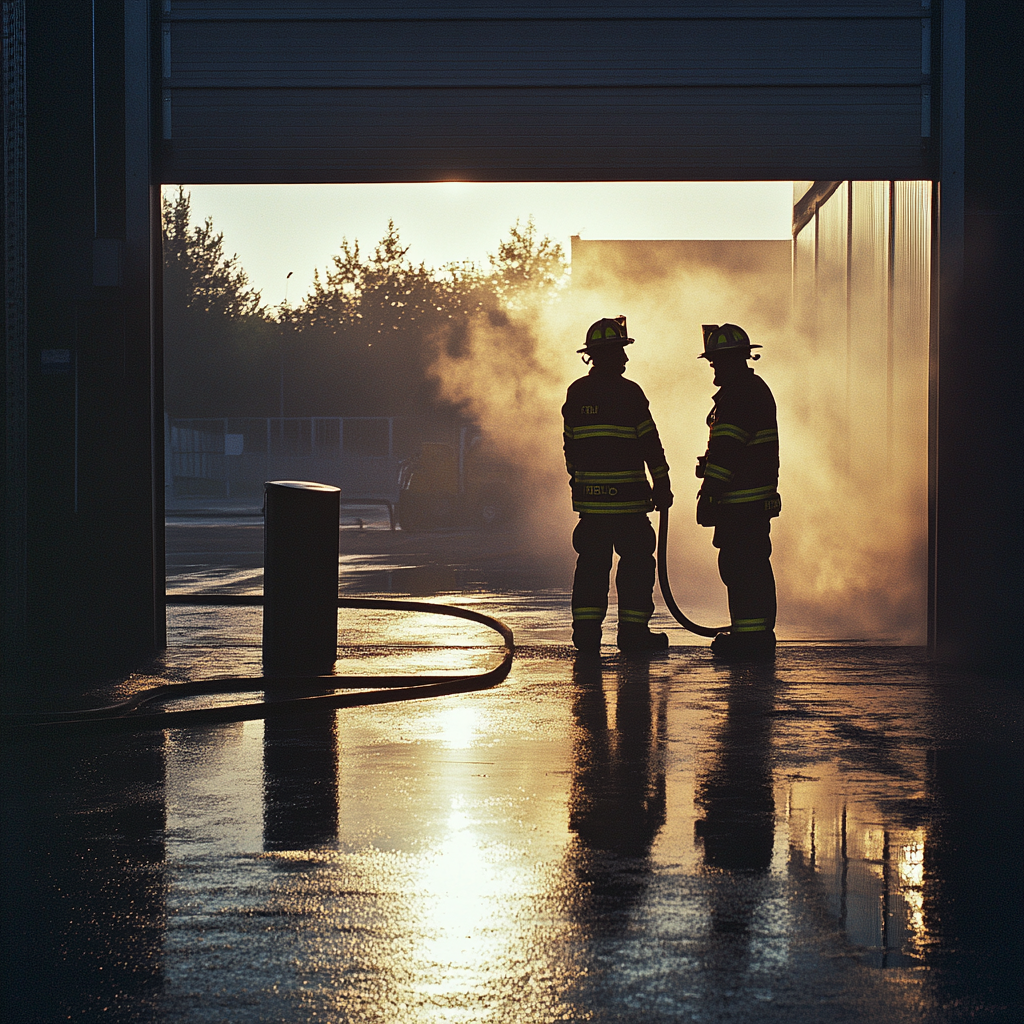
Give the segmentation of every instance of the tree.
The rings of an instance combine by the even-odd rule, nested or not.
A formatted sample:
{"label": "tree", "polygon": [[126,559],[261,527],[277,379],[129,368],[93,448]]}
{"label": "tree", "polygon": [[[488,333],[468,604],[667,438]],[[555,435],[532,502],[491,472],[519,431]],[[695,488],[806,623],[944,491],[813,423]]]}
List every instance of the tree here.
{"label": "tree", "polygon": [[454,411],[450,393],[443,399],[434,369],[440,356],[469,365],[480,358],[472,337],[483,326],[502,351],[529,357],[533,349],[528,313],[556,293],[567,277],[561,245],[537,234],[533,219],[515,223],[484,271],[470,261],[446,266],[437,271],[411,261],[393,221],[369,257],[345,238],[323,274],[315,272],[312,292],[296,306],[283,306],[272,313],[260,304],[259,292],[251,288],[237,256],[226,256],[222,237],[208,217],[202,225],[191,225],[190,197],[181,187],[164,201],[166,397],[168,410],[177,417],[279,415],[282,389],[286,415],[449,415]]}
{"label": "tree", "polygon": [[[323,278],[315,272],[313,290],[295,314],[300,333],[296,336],[297,354],[307,364],[304,371],[310,378],[311,398],[321,407],[331,399],[324,389],[333,387],[335,405],[344,413],[390,415],[434,410],[433,388],[427,370],[432,358],[430,339],[449,314],[452,286],[423,264],[412,264],[393,221],[389,221],[387,230],[369,258],[362,257],[358,243],[344,239]],[[311,379],[319,367],[319,381]]]}
{"label": "tree", "polygon": [[190,195],[179,186],[176,194],[163,200],[165,402],[172,417],[242,416],[272,413],[277,349],[276,331],[260,302],[260,292],[252,289],[236,255],[229,257],[224,253],[223,234],[215,231],[210,217],[201,225],[191,225]]}
{"label": "tree", "polygon": [[522,228],[518,219],[510,229],[508,238],[499,242],[497,253],[489,256],[493,289],[504,306],[511,310],[520,310],[539,301],[550,301],[565,284],[569,272],[562,246],[547,236],[539,239],[532,215]]}
{"label": "tree", "polygon": [[[505,359],[532,360],[537,346],[533,331],[536,312],[555,299],[568,280],[568,268],[561,245],[547,236],[539,238],[532,215],[523,227],[518,219],[510,228],[508,237],[499,241],[497,253],[487,255],[491,272],[484,274],[471,265],[445,268],[453,278],[446,306],[450,314],[435,338],[435,348],[442,364],[451,369],[455,363],[483,365],[491,361],[495,352]],[[462,395],[459,404],[466,405],[468,398]],[[464,365],[461,369],[468,372],[472,366]],[[447,388],[446,393],[451,397],[453,389]]]}
{"label": "tree", "polygon": [[169,298],[174,308],[209,313],[219,313],[232,317],[260,316],[262,312],[259,292],[249,288],[247,275],[238,264],[238,256],[225,257],[222,233],[214,233],[212,218],[208,217],[202,226],[191,226],[190,196],[181,185],[173,199],[164,195],[162,203],[163,223],[164,284],[165,304]]}
{"label": "tree", "polygon": [[567,270],[561,246],[546,236],[540,239],[532,217],[523,225],[517,220],[490,260],[487,273],[471,262],[449,264],[437,271],[411,262],[393,221],[369,258],[362,256],[358,243],[343,239],[323,277],[316,272],[313,290],[297,312],[296,348],[304,351],[310,374],[315,363],[334,370],[310,382],[310,393],[322,393],[327,379],[333,377],[335,393],[346,409],[361,413],[436,412],[449,404],[438,398],[436,378],[431,372],[440,351],[449,359],[473,359],[470,334],[482,326],[507,337],[510,349],[532,347],[521,324],[513,329],[510,318],[524,319],[537,304],[549,300],[566,281]]}

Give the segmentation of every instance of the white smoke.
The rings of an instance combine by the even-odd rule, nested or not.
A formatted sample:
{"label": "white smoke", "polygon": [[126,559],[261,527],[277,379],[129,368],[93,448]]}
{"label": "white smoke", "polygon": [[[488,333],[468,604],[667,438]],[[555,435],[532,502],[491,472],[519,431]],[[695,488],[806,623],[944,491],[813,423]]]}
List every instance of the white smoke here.
{"label": "white smoke", "polygon": [[[778,405],[783,509],[772,529],[774,567],[779,589],[779,638],[844,637],[923,644],[925,623],[926,504],[923,405],[920,428],[900,434],[889,451],[878,450],[878,431],[863,428],[880,417],[874,381],[859,381],[845,365],[845,338],[818,337],[797,325],[787,295],[767,294],[779,281],[752,290],[750,274],[684,268],[643,281],[612,266],[557,299],[513,314],[511,324],[477,323],[458,358],[441,353],[433,369],[445,396],[466,408],[516,465],[528,511],[526,539],[539,560],[572,559],[570,536],[574,522],[561,449],[561,405],[569,382],[586,372],[577,353],[588,325],[600,317],[626,313],[632,338],[626,374],[644,388],[666,449],[674,494],[669,565],[676,599],[692,618],[710,623],[728,622],[725,592],[718,576],[711,532],[694,524],[694,498],[699,485],[692,467],[707,445],[706,417],[714,390],[711,368],[701,359],[701,323],[738,322],[763,349],[755,369],[771,386]],[[922,339],[908,387],[913,394],[925,389],[926,341]]]}

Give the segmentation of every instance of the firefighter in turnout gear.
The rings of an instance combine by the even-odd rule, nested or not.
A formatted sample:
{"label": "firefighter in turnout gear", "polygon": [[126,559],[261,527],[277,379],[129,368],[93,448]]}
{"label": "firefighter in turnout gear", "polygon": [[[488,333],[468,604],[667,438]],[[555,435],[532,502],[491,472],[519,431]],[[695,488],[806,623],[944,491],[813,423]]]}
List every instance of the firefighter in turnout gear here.
{"label": "firefighter in turnout gear", "polygon": [[[598,652],[607,604],[613,551],[619,554],[616,582],[618,602],[617,647],[630,652],[660,650],[669,646],[666,633],[651,633],[648,623],[654,610],[653,596],[656,537],[647,515],[654,509],[667,509],[672,503],[668,465],[643,389],[622,377],[628,359],[624,347],[633,343],[626,329],[626,317],[600,320],[590,327],[582,353],[584,362],[592,365],[588,374],[570,384],[563,409],[565,459],[572,490],[573,509],[581,516],[573,534],[573,545],[578,555],[572,591],[573,643],[579,651]],[[645,472],[645,462],[653,480],[653,489]]]}
{"label": "firefighter in turnout gear", "polygon": [[696,475],[704,480],[698,496],[697,520],[700,525],[714,528],[713,544],[719,551],[719,571],[727,590],[732,630],[718,635],[710,645],[714,656],[730,660],[771,659],[775,650],[776,589],[771,563],[770,522],[782,509],[778,491],[779,445],[775,401],[766,383],[747,364],[754,347],[746,333],[736,325],[704,325],[704,351],[699,358],[707,358],[714,370],[714,383],[720,389],[713,397],[714,406],[707,419],[711,434],[706,454],[698,459]]}

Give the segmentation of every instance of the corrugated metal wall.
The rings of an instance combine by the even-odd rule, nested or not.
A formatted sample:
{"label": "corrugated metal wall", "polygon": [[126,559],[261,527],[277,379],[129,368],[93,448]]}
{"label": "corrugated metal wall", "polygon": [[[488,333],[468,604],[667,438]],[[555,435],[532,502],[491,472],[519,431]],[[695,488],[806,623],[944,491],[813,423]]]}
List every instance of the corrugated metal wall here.
{"label": "corrugated metal wall", "polygon": [[927,430],[927,378],[929,334],[931,183],[924,181],[842,181],[794,239],[795,291],[799,320],[817,354],[827,354],[846,381],[842,398],[850,449],[850,471],[871,476],[888,466],[908,444],[914,449],[913,464],[920,467],[919,481],[923,487]]}
{"label": "corrugated metal wall", "polygon": [[164,154],[159,174],[163,182],[282,182],[472,180],[890,179],[930,177],[930,0],[890,0],[886,3],[698,2],[637,6],[593,2],[570,6],[511,4],[346,3],[341,0],[162,0]]}
{"label": "corrugated metal wall", "polygon": [[887,602],[897,630],[923,644],[927,614],[928,460],[928,383],[929,361],[932,183],[927,181],[842,181],[794,238],[795,279],[798,321],[811,351],[807,364],[828,366],[824,381],[816,378],[814,387],[825,391],[816,408],[829,410],[821,419],[822,447],[840,473],[835,485],[835,523],[846,522],[863,561],[864,601]]}
{"label": "corrugated metal wall", "polygon": [[[889,326],[889,442],[891,446],[898,440],[916,453],[927,452],[928,438],[927,406],[928,395],[930,303],[932,184],[920,181],[892,181],[891,270]],[[927,459],[915,458],[914,463],[903,468],[904,478],[917,492],[927,489]]]}
{"label": "corrugated metal wall", "polygon": [[[850,207],[849,268],[849,316],[847,320],[847,375],[849,390],[851,469],[856,476],[868,479],[875,478],[891,464],[894,451],[887,445],[889,404],[887,397],[891,384],[887,373],[888,243],[888,181],[854,181],[852,185],[852,202]],[[923,407],[922,420],[927,421]]]}

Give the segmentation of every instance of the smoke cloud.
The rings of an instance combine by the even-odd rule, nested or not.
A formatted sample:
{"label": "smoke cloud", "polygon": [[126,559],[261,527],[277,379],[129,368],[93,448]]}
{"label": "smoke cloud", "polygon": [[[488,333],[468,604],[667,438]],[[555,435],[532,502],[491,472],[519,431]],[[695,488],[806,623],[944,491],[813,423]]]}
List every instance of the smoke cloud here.
{"label": "smoke cloud", "polygon": [[511,313],[507,323],[477,322],[456,354],[441,346],[432,370],[445,397],[461,405],[514,465],[526,513],[524,550],[533,551],[539,564],[564,563],[566,586],[571,578],[573,515],[561,447],[561,405],[569,382],[586,372],[577,355],[587,326],[599,317],[626,314],[632,338],[626,375],[644,388],[666,449],[675,499],[671,520],[669,568],[676,599],[693,619],[709,623],[728,622],[725,590],[719,579],[711,530],[696,526],[694,462],[707,446],[706,418],[714,389],[711,368],[701,359],[701,323],[737,322],[763,350],[755,369],[771,386],[778,405],[783,509],[772,530],[779,603],[779,638],[856,638],[879,642],[924,643],[926,607],[926,338],[912,340],[900,363],[900,379],[886,391],[884,366],[863,355],[875,341],[852,337],[850,359],[845,324],[840,332],[803,327],[791,308],[789,279],[773,268],[712,269],[691,265],[641,264],[621,246],[585,269],[574,265],[573,285],[552,302],[538,296],[534,304]]}

